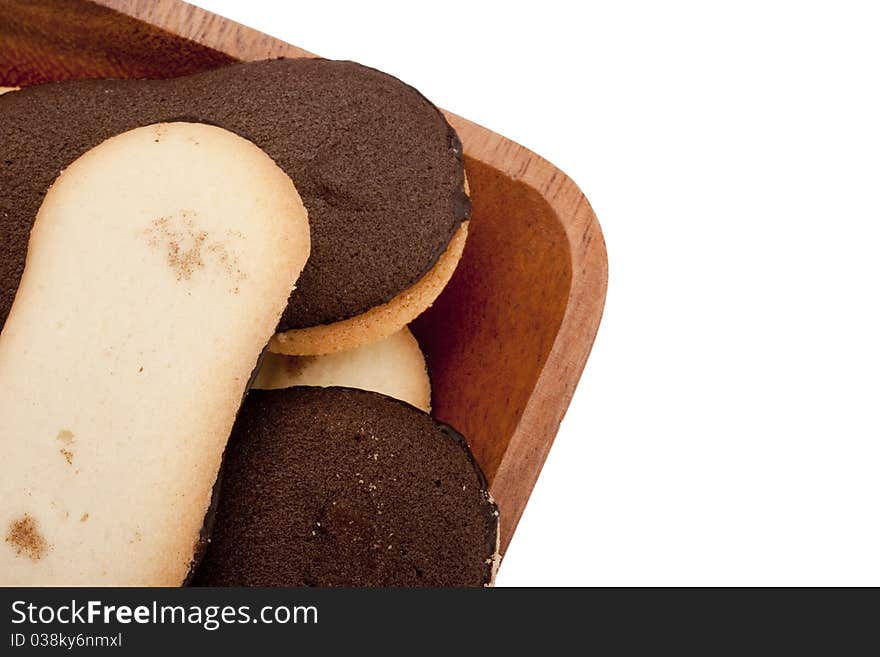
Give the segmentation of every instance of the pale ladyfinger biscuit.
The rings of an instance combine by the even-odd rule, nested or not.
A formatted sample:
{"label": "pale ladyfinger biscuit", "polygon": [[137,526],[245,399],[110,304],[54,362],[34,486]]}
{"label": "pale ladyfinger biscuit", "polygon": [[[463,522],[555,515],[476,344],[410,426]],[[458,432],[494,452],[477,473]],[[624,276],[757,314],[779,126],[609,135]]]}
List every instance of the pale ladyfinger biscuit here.
{"label": "pale ladyfinger biscuit", "polygon": [[388,337],[352,350],[317,356],[289,356],[267,353],[254,383],[255,389],[275,389],[299,386],[314,386],[325,387],[340,386],[375,391],[406,402],[426,412],[430,412],[431,400],[431,386],[424,356],[417,341],[407,327]]}
{"label": "pale ladyfinger biscuit", "polygon": [[171,123],[138,128],[109,139],[78,158],[54,182],[36,216],[21,284],[0,337],[0,530],[0,585],[179,585],[186,579],[196,552],[226,442],[261,351],[272,334],[310,250],[307,214],[290,178],[259,148],[230,132],[203,124]]}

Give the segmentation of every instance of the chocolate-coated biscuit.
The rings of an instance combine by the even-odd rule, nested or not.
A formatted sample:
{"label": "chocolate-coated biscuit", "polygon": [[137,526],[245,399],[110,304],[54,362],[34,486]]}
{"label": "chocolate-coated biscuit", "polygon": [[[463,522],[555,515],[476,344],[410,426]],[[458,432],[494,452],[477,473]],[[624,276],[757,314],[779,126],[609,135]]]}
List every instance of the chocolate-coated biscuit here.
{"label": "chocolate-coated biscuit", "polygon": [[0,279],[0,326],[5,321],[23,270],[28,235],[39,205],[53,179],[78,156],[110,137],[139,126],[165,121],[182,120],[211,123],[243,136],[264,150],[293,180],[308,211],[312,234],[312,254],[278,326],[280,332],[342,321],[386,303],[421,280],[442,255],[469,212],[463,172],[461,144],[442,114],[417,91],[388,75],[355,63],[313,59],[289,59],[238,64],[183,78],[167,80],[86,80],[44,85],[0,96]]}
{"label": "chocolate-coated biscuit", "polygon": [[279,354],[315,356],[353,350],[383,339],[397,332],[414,320],[432,305],[451,279],[460,261],[465,247],[470,221],[461,225],[453,236],[449,245],[429,272],[419,281],[388,301],[351,318],[328,324],[285,331],[275,335],[268,346],[270,351]]}
{"label": "chocolate-coated biscuit", "polygon": [[498,511],[487,490],[487,483],[461,435],[416,408],[377,393],[351,389],[302,387],[252,391],[244,404],[226,453],[211,541],[195,573],[194,584],[224,586],[490,586],[497,563]]}

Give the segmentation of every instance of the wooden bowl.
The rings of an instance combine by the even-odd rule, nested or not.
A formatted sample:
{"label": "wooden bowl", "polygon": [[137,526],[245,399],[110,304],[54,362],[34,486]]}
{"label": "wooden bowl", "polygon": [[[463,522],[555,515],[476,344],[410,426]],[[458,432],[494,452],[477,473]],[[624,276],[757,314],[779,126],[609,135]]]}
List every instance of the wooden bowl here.
{"label": "wooden bowl", "polygon": [[[435,415],[467,436],[501,510],[502,552],[506,549],[556,434],[591,349],[602,314],[607,284],[607,259],[602,232],[586,198],[566,175],[536,154],[480,126],[450,113],[446,114],[462,138],[474,209],[467,246],[455,276],[436,304],[414,324],[414,330],[428,356],[433,378]],[[21,86],[80,77],[172,77],[196,72],[238,60],[311,56],[305,51],[178,0],[3,0],[0,18],[0,86]]]}

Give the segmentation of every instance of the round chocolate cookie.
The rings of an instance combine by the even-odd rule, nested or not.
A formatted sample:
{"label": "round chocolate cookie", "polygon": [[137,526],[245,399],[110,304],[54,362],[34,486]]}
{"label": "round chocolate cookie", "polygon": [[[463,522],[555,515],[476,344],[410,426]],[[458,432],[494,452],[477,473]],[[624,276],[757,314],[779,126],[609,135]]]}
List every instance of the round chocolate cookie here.
{"label": "round chocolate cookie", "polygon": [[278,327],[281,332],[344,321],[386,303],[423,279],[447,250],[452,239],[470,212],[465,188],[461,143],[442,113],[413,88],[384,73],[354,63],[314,59],[284,59],[233,65],[188,77],[165,80],[84,80],[39,86],[0,96],[0,293],[0,326],[5,322],[22,273],[30,230],[43,197],[58,173],[85,152],[110,137],[143,125],[180,120],[213,124],[243,136],[264,150],[293,180],[308,211],[312,235],[312,253]]}
{"label": "round chocolate cookie", "polygon": [[211,541],[193,578],[195,585],[234,586],[490,586],[497,563],[498,510],[487,490],[487,483],[461,435],[411,406],[377,393],[345,388],[298,388],[251,391],[243,407],[226,452]]}
{"label": "round chocolate cookie", "polygon": [[469,221],[461,225],[454,235],[447,249],[428,273],[418,282],[386,303],[375,306],[356,316],[332,323],[277,333],[269,343],[269,352],[294,356],[318,356],[354,350],[374,343],[394,334],[414,320],[432,305],[449,282],[461,259],[467,237]]}

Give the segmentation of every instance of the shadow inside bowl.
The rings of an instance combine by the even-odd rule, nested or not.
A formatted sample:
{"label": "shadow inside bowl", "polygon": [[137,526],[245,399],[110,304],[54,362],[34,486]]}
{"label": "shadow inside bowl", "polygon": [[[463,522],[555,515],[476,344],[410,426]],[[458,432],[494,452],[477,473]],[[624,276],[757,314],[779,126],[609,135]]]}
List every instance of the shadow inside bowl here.
{"label": "shadow inside bowl", "polygon": [[547,359],[563,319],[572,279],[571,256],[567,236],[553,209],[537,191],[478,160],[466,156],[466,166],[473,204],[467,244],[460,265],[438,301],[411,327],[427,355],[432,380],[434,416],[458,429],[468,440],[477,459],[491,483]]}

